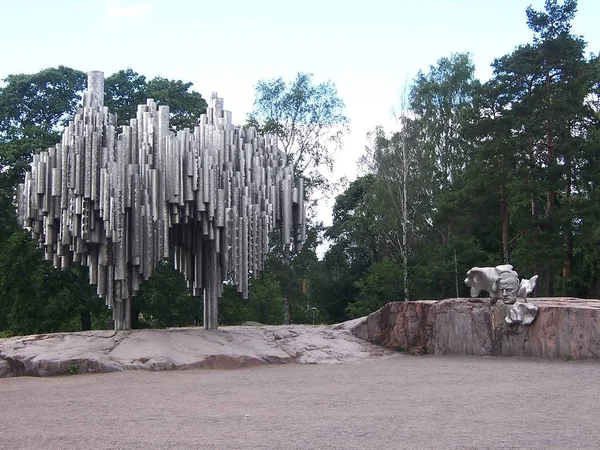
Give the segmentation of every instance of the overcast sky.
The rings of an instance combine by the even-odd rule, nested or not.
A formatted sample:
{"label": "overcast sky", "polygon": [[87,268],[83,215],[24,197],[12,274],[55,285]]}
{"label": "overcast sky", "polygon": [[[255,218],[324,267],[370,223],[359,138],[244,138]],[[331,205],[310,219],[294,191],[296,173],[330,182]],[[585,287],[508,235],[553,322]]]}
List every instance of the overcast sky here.
{"label": "overcast sky", "polygon": [[[214,90],[225,99],[225,107],[233,112],[234,122],[243,123],[253,103],[254,87],[258,80],[282,76],[290,81],[299,71],[313,73],[315,82],[332,80],[347,106],[347,114],[351,121],[351,132],[337,161],[336,176],[356,177],[356,160],[364,151],[366,133],[379,124],[392,125],[391,112],[405,83],[414,77],[419,69],[426,70],[440,58],[455,52],[470,52],[476,65],[478,78],[485,80],[491,75],[490,63],[496,58],[512,51],[517,45],[529,42],[532,36],[526,25],[525,10],[531,3],[535,9],[543,9],[543,0],[257,0],[52,0],[1,1],[2,26],[0,30],[2,53],[0,60],[0,79],[14,73],[34,73],[44,68],[62,65],[85,71],[102,69],[107,75],[128,67],[150,78],[157,76],[194,82],[194,88],[207,99]],[[572,31],[585,37],[589,52],[600,52],[600,0],[579,0],[579,9]],[[322,219],[328,222],[328,214],[323,212]]]}

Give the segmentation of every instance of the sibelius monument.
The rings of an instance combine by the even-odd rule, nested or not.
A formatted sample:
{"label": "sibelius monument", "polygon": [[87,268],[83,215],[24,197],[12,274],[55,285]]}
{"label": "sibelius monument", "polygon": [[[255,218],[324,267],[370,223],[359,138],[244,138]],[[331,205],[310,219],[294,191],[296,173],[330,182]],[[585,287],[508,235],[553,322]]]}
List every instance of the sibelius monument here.
{"label": "sibelius monument", "polygon": [[248,279],[262,270],[269,247],[269,234],[276,228],[281,230],[284,243],[301,247],[306,233],[303,178],[294,177],[293,167],[278,148],[276,136],[258,134],[254,128],[244,128],[231,124],[231,112],[223,110],[223,100],[213,93],[210,105],[193,130],[170,131],[169,107],[150,100],[138,107],[136,118],[131,119],[128,126],[118,127],[116,117],[103,106],[104,76],[102,72],[88,72],[88,87],[83,97],[83,105],[62,132],[62,142],[32,157],[31,169],[17,190],[18,218],[21,226],[28,229],[55,267],[66,269],[74,262],[88,266],[90,283],[96,285],[98,294],[113,312],[115,330],[129,329],[131,322],[131,301],[142,281],[151,277],[159,261],[172,256],[177,270],[183,273],[193,295],[204,295],[204,329],[217,329],[218,302],[225,281],[232,280],[244,298],[248,298]]}

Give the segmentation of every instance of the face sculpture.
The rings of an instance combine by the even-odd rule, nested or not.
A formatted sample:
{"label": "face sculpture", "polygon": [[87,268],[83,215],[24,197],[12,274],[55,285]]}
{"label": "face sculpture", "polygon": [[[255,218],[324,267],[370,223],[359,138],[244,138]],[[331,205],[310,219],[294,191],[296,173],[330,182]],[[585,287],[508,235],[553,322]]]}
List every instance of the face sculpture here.
{"label": "face sculpture", "polygon": [[494,289],[493,296],[497,302],[498,299],[500,299],[506,304],[514,304],[516,301],[519,288],[519,282],[518,278],[514,275],[507,272],[503,272],[500,276],[494,285]]}

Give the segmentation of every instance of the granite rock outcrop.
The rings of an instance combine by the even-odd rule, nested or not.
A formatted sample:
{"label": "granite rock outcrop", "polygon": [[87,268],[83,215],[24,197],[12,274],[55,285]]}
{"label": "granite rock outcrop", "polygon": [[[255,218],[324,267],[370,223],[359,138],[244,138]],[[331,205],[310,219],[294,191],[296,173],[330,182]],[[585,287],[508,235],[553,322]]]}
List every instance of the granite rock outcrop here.
{"label": "granite rock outcrop", "polygon": [[242,368],[268,364],[280,364],[294,362],[304,364],[313,364],[355,362],[377,356],[390,355],[389,351],[353,336],[349,329],[357,323],[353,321],[333,326],[251,326],[225,327],[213,332],[197,328],[185,328],[161,330],[99,331],[48,334],[0,339],[0,377],[25,376],[49,376],[80,373],[108,372],[126,370],[228,369]]}
{"label": "granite rock outcrop", "polygon": [[351,330],[357,337],[398,350],[437,355],[513,356],[552,359],[600,359],[600,300],[569,298],[531,298],[527,300],[539,307],[536,319],[530,325],[510,324],[505,321],[509,306],[501,302],[492,305],[488,299],[477,298],[473,299],[459,298],[434,301],[392,302],[356,323]]}

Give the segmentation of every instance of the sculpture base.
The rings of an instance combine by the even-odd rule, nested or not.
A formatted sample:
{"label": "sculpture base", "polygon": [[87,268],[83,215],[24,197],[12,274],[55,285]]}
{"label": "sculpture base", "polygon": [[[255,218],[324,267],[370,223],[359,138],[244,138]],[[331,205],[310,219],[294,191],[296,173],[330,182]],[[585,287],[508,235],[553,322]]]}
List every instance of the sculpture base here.
{"label": "sculpture base", "polygon": [[450,299],[439,301],[392,302],[360,321],[352,330],[356,336],[384,346],[413,353],[424,353],[438,355],[514,356],[554,359],[600,359],[600,300],[569,298],[529,298],[528,302],[538,305],[537,317],[530,325],[510,324],[505,320],[509,306],[500,301],[492,306],[488,299]]}

